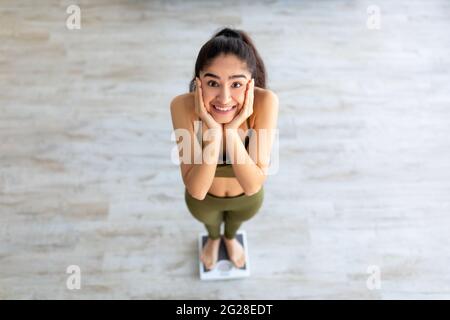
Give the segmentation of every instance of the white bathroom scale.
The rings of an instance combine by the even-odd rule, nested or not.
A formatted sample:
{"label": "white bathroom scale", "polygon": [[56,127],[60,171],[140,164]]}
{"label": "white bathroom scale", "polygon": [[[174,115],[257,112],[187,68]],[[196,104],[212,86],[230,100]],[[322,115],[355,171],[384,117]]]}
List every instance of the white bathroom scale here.
{"label": "white bathroom scale", "polygon": [[199,234],[198,241],[198,247],[199,253],[198,257],[199,261],[200,279],[203,280],[223,280],[245,278],[250,276],[250,268],[246,232],[243,230],[236,233],[236,238],[244,248],[246,264],[241,268],[237,268],[229,259],[223,238],[221,240],[219,249],[218,260],[214,268],[208,271],[200,259],[203,247],[206,243],[208,236],[206,232]]}

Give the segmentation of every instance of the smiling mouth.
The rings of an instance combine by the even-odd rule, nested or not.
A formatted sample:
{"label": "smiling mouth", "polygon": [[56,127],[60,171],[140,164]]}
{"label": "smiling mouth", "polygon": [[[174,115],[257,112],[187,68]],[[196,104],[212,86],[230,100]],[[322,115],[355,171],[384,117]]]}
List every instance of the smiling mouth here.
{"label": "smiling mouth", "polygon": [[219,106],[212,104],[212,109],[218,113],[222,114],[227,113],[235,109],[236,109],[237,105],[224,107],[223,106]]}

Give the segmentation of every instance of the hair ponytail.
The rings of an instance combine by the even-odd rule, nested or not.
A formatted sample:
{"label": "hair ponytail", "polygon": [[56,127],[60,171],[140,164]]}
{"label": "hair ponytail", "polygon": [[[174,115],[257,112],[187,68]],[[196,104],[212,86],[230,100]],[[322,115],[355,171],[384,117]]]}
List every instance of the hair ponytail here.
{"label": "hair ponytail", "polygon": [[252,75],[255,79],[255,86],[266,89],[266,71],[264,63],[252,41],[250,37],[244,32],[240,30],[236,30],[240,35],[242,40],[249,46],[252,51],[256,61],[256,68],[255,73],[256,74]]}

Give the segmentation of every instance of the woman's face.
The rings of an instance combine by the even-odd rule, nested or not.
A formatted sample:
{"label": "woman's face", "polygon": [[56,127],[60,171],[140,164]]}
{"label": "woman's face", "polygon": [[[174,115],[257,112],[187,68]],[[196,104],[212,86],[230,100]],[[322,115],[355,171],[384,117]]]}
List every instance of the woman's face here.
{"label": "woman's face", "polygon": [[232,54],[220,55],[213,60],[210,65],[200,72],[200,77],[204,103],[206,109],[218,123],[228,123],[237,115],[243,106],[245,97],[247,84],[251,79],[251,74],[248,70],[245,63]]}

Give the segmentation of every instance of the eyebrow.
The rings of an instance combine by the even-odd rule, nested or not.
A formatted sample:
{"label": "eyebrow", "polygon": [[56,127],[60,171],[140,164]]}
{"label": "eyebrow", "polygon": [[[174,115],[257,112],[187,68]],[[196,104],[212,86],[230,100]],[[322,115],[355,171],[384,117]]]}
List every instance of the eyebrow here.
{"label": "eyebrow", "polygon": [[[229,79],[242,78],[248,79],[247,78],[244,74],[236,74],[238,75],[233,75],[229,77]],[[222,79],[220,77],[214,74],[210,73],[207,73],[203,76],[205,77],[209,76],[210,77],[218,79]]]}

